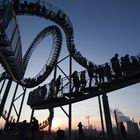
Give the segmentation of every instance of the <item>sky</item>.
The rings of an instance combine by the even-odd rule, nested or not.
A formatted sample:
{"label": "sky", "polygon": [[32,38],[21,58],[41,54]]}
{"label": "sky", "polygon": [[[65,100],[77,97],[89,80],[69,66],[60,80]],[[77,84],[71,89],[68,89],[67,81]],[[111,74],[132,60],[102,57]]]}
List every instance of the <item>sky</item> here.
{"label": "sky", "polygon": [[[109,62],[111,57],[116,53],[118,53],[120,57],[126,54],[137,56],[140,52],[140,0],[46,0],[64,11],[69,17],[73,25],[74,35],[74,41],[76,49],[80,51],[82,55],[96,64],[104,64],[105,62]],[[109,105],[112,110],[117,109],[122,112],[131,119],[134,118],[135,122],[140,122],[140,112],[139,108],[140,104],[139,100],[140,98],[140,83],[121,89],[108,93]],[[72,104],[72,128],[76,129],[79,121],[81,121],[85,127],[88,123],[87,116],[90,116],[90,124],[92,124],[94,128],[101,129],[100,118],[98,102],[98,98],[92,98],[87,100]],[[17,16],[18,21],[20,29],[23,55],[37,34],[39,32],[44,28],[51,25],[54,25],[55,23],[38,17],[30,16]],[[52,40],[51,36],[47,36],[39,45],[34,52],[32,56],[25,74],[25,77],[32,77],[36,75],[41,70],[48,58],[51,48]],[[57,129],[59,127],[64,129],[68,127],[68,118],[60,108],[55,108],[54,118],[53,123],[53,129]],[[22,108],[21,121],[25,119],[29,121],[31,113],[30,107],[26,104],[28,96],[28,92],[32,89],[28,89],[26,95],[23,110]],[[48,109],[44,110],[39,110],[35,111],[35,116],[40,122],[48,118]],[[62,52],[61,50],[60,59],[64,57],[68,54],[65,35],[62,29],[61,29],[63,37]],[[80,71],[85,69],[74,61],[73,62],[73,71],[76,70]],[[11,95],[14,90],[15,83],[13,83],[8,100],[5,106],[7,108],[9,107],[9,103],[12,97]],[[69,69],[67,61],[61,64],[61,68],[68,74]],[[48,78],[44,83],[49,83],[52,78],[52,73]],[[64,106],[64,110],[65,108],[68,113],[68,106]],[[113,126],[115,126],[114,120],[112,117]],[[2,124],[4,120],[0,119],[0,123]],[[22,92],[21,87],[18,93]],[[17,106],[19,105],[19,101],[16,102]]]}

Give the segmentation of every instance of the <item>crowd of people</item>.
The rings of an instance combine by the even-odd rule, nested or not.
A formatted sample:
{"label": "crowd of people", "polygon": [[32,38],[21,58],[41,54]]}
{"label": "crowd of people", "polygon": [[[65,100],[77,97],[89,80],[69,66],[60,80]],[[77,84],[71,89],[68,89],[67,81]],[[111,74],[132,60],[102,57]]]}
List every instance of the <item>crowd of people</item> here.
{"label": "crowd of people", "polygon": [[[139,72],[140,66],[140,56],[135,57],[133,56],[129,57],[127,54],[119,59],[119,55],[117,54],[116,54],[110,59],[110,63],[106,63],[103,65],[95,65],[91,62],[89,62],[87,69],[79,73],[76,71],[73,72],[71,76],[73,81],[71,82],[73,82],[72,93],[74,88],[75,88],[75,92],[81,92],[85,89],[86,85],[87,87],[96,86],[99,84],[101,84],[107,82],[111,82],[112,80],[116,80],[123,77],[131,75],[135,73]],[[88,82],[88,86],[87,84]]]}
{"label": "crowd of people", "polygon": [[5,125],[4,130],[5,133],[4,134],[13,136],[13,135],[17,137],[17,140],[24,140],[28,137],[31,137],[31,140],[35,140],[39,139],[37,138],[39,133],[40,127],[38,121],[34,116],[29,124],[27,121],[28,120],[24,120],[18,123],[15,120],[7,122]]}
{"label": "crowd of people", "polygon": [[[117,53],[110,59],[110,63],[106,63],[103,65],[95,65],[91,63],[93,62],[88,62],[87,59],[82,56],[80,52],[79,52],[75,49],[75,45],[73,43],[72,50],[71,49],[73,56],[86,66],[87,64],[87,70],[89,77],[89,85],[87,86],[91,87],[94,78],[95,80],[94,84],[96,85],[102,83],[106,82],[106,78],[108,83],[109,82],[113,80],[130,74],[135,71],[136,71],[140,64],[140,57],[137,57],[137,58],[133,56],[129,57],[127,54],[119,59],[119,55]],[[20,5],[22,9],[26,9],[39,11],[43,13],[47,13],[47,10],[46,5],[43,3],[38,2],[40,1],[29,2],[25,1]],[[84,77],[84,72],[82,72],[83,75],[80,75],[83,77],[79,77],[79,79],[77,83],[74,82],[77,77],[76,74],[76,70],[72,75],[74,87],[76,92],[79,91],[83,91],[86,86],[87,82],[88,82],[87,79],[83,79]],[[64,22],[66,22],[65,17],[66,19],[66,14],[60,9],[58,9],[54,16],[55,16],[54,19],[56,20],[62,18],[61,23],[64,19]],[[27,78],[23,81],[26,83],[32,84],[31,85],[31,86],[33,85],[42,79],[43,75],[39,75],[38,79],[31,78]],[[19,1],[14,1],[14,3],[17,7],[19,5]],[[52,11],[50,10],[48,10],[50,12]],[[52,14],[50,13],[47,15]]]}
{"label": "crowd of people", "polygon": [[[129,57],[129,55],[125,55],[124,57],[118,58],[119,56],[120,55],[116,54],[110,59],[110,63],[106,63],[103,65],[95,65],[91,62],[89,62],[89,64],[86,70],[84,70],[79,73],[75,70],[71,75],[70,77],[72,78],[72,87],[71,91],[74,92],[84,92],[84,90],[87,86],[89,88],[91,87],[100,85],[107,82],[111,82],[114,80],[120,79],[126,76],[132,75],[138,72],[139,72],[140,66],[140,56],[135,57],[133,56]],[[39,86],[38,88],[30,92],[32,97],[31,96],[32,103],[37,102],[35,101],[39,102],[45,99],[46,100],[47,99],[58,98],[60,92],[62,88],[62,83],[63,81],[60,74],[56,79],[53,78],[48,85]]]}
{"label": "crowd of people", "polygon": [[22,10],[26,10],[25,9],[30,11],[37,12],[37,13],[45,15],[47,17],[49,16],[50,17],[57,22],[61,23],[63,27],[64,26],[68,28],[66,29],[70,29],[68,30],[71,31],[71,25],[70,21],[65,12],[60,9],[59,9],[56,7],[55,7],[49,3],[43,0],[43,1],[36,0],[29,2],[25,0],[23,0],[25,1],[20,3],[20,0],[14,0],[13,6],[16,10],[16,8],[21,8]]}
{"label": "crowd of people", "polygon": [[38,88],[30,92],[28,101],[29,105],[30,103],[34,103],[38,102],[38,103],[44,100],[52,98],[57,98],[60,90],[61,90],[62,83],[61,79],[61,75],[60,75],[55,79],[53,78],[48,85],[44,84],[43,86],[38,86]]}
{"label": "crowd of people", "polygon": [[[7,131],[7,135],[9,135],[11,134],[12,137],[13,133],[17,140],[24,140],[28,139],[33,140],[37,140],[45,138],[43,132],[40,131],[40,127],[38,121],[34,116],[29,124],[27,121],[28,120],[25,120],[21,122],[17,123],[14,122],[10,123],[15,126],[13,128],[13,126],[11,127],[7,124],[4,131]],[[86,138],[87,134],[87,129],[84,129],[83,126],[82,122],[79,122],[77,125],[78,130],[75,134],[75,139],[82,140],[84,140]],[[54,134],[54,139],[57,140],[63,140],[67,139],[67,137],[65,131],[59,127],[57,128],[59,129],[54,132],[48,130],[49,133],[47,134]],[[119,122],[119,127],[117,135],[117,137],[119,133],[119,138],[127,139],[128,138],[128,134],[126,128],[124,124],[126,122]],[[106,138],[106,133],[102,135],[101,133],[98,133],[98,136],[101,138],[105,136]],[[12,134],[9,132],[13,129]],[[95,134],[96,136],[97,138],[97,134]],[[0,134],[1,136],[1,132]]]}

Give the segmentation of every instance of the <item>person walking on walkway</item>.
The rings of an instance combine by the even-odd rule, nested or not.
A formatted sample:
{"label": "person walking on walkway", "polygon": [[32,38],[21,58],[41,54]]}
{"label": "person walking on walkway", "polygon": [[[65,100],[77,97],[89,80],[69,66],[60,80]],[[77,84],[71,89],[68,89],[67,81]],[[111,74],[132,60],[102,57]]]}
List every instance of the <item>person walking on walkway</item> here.
{"label": "person walking on walkway", "polygon": [[80,81],[81,87],[80,91],[83,92],[86,86],[87,81],[86,80],[86,76],[85,71],[82,71],[80,75]]}
{"label": "person walking on walkway", "polygon": [[92,62],[89,62],[89,64],[87,70],[89,78],[89,87],[91,87],[94,76],[94,66]]}
{"label": "person walking on walkway", "polygon": [[72,91],[72,93],[74,88],[75,88],[75,92],[79,92],[80,84],[79,76],[77,71],[74,71],[71,76],[73,80],[73,84]]}
{"label": "person walking on walkway", "polygon": [[60,74],[56,80],[55,85],[56,89],[55,93],[55,97],[56,99],[59,92],[60,88],[60,87],[62,83],[61,82],[61,76]]}
{"label": "person walking on walkway", "polygon": [[52,98],[54,98],[55,90],[55,79],[52,79],[50,83],[49,84],[49,89],[50,93],[49,97]]}
{"label": "person walking on walkway", "polygon": [[83,126],[81,122],[80,121],[78,125],[79,131],[79,138],[80,140],[84,138]]}

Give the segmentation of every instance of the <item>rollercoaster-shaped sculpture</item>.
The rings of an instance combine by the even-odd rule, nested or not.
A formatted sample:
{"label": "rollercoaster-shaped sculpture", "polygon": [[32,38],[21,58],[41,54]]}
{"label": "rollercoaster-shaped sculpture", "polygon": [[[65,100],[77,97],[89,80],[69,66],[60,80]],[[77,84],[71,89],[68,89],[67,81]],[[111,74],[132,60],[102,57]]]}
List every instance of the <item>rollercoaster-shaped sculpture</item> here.
{"label": "rollercoaster-shaped sculpture", "polygon": [[[6,30],[12,23],[11,19],[15,19],[16,28],[19,34],[18,24],[16,18],[17,15],[28,15],[41,17],[47,20],[50,20],[59,25],[64,30],[66,37],[67,47],[69,52],[74,59],[81,65],[86,68],[88,67],[88,62],[89,62],[86,58],[82,56],[80,52],[76,50],[74,43],[74,38],[73,27],[71,22],[67,15],[62,10],[55,7],[49,3],[44,3],[29,1],[31,2],[25,1],[23,2],[19,0],[14,0],[10,2],[10,1],[6,0],[6,1],[2,0],[1,3],[1,16],[3,12],[5,15],[2,17],[5,18],[8,13],[12,13],[7,20],[7,24],[6,24],[4,19],[3,19],[2,19],[1,23],[4,27],[1,28],[1,47],[1,53],[0,57],[2,58],[2,62],[1,62],[3,66],[9,74],[12,79],[20,84],[25,87],[30,88],[34,87],[38,85],[44,81],[52,71],[57,61],[61,50],[62,36],[60,31],[58,27],[54,25],[46,28],[40,32],[31,44],[29,48],[26,52],[22,59],[22,51],[21,43],[16,43],[20,45],[14,50],[14,46],[12,46],[12,42],[14,45],[15,41],[15,40],[8,37],[8,33],[6,33]],[[53,45],[52,50],[49,59],[46,63],[42,70],[38,73],[38,75],[32,78],[24,78],[24,75],[30,58],[35,48],[40,42],[45,37],[50,34],[51,34],[53,38],[53,42],[54,46]],[[19,36],[18,42],[22,42],[20,40],[20,34],[16,35],[13,36]],[[17,50],[19,51],[18,55],[14,53],[16,49]],[[10,50],[8,50],[4,48],[8,48],[9,46]],[[7,7],[11,7],[8,10],[7,12]],[[6,39],[6,43],[4,42]],[[13,34],[15,33],[14,31]]]}
{"label": "rollercoaster-shaped sculpture", "polygon": [[[100,64],[99,66],[88,60],[78,51],[76,50],[74,42],[74,34],[73,27],[72,23],[68,17],[65,12],[49,3],[32,0],[28,1],[18,0],[0,0],[0,63],[4,67],[5,71],[0,76],[0,82],[5,79],[9,79],[14,81],[18,84],[25,88],[32,88],[37,86],[47,79],[47,78],[51,73],[56,65],[60,54],[62,42],[62,35],[59,27],[61,27],[65,34],[66,38],[67,48],[71,57],[73,57],[77,63],[78,63],[86,69],[89,69],[91,63],[93,68],[98,68],[97,77],[100,80],[99,73]],[[111,69],[111,80],[108,80],[101,83],[99,81],[98,85],[92,85],[92,87],[87,87],[81,92],[70,92],[71,88],[69,85],[73,86],[73,83],[70,83],[71,75],[70,75],[65,78],[61,79],[63,82],[63,86],[59,91],[59,95],[57,98],[49,97],[49,94],[45,91],[43,91],[44,87],[39,87],[34,90],[30,92],[27,104],[33,109],[48,109],[73,103],[97,96],[102,95],[115,90],[140,82],[140,56],[133,56],[133,58],[130,58],[132,66],[133,64],[136,69],[131,69],[131,73],[128,74],[127,72],[121,71],[123,74],[116,78],[117,75],[116,72]],[[55,25],[50,26],[40,31],[31,44],[24,55],[24,57],[22,53],[22,47],[20,35],[20,30],[18,26],[18,22],[16,18],[19,15],[23,15],[37,16],[51,21],[55,23]],[[49,35],[53,36],[52,37],[53,43],[49,57],[42,69],[35,77],[29,78],[24,77],[28,63],[35,49],[42,40]],[[50,124],[47,119],[40,127],[42,129]],[[3,118],[8,121],[6,114],[2,113]],[[126,67],[127,63],[120,65]],[[50,85],[45,85],[46,90]],[[101,67],[105,67],[104,63]],[[122,60],[119,60],[121,64]],[[108,64],[112,67],[110,63]],[[127,70],[129,69],[127,65]],[[4,101],[3,104],[4,107]]]}

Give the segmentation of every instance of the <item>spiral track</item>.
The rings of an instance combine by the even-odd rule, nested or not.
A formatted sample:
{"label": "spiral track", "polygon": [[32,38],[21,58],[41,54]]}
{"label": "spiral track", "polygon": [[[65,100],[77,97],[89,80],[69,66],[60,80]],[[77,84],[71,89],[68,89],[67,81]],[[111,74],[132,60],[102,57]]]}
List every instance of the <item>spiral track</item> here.
{"label": "spiral track", "polygon": [[[49,3],[44,3],[46,4],[41,5],[38,3],[32,3],[34,2],[27,3],[27,1],[24,1],[24,3],[16,2],[13,4],[14,10],[17,16],[18,15],[25,15],[38,16],[52,21],[58,25],[64,30],[66,37],[67,47],[69,52],[76,61],[82,66],[86,68],[88,67],[88,63],[89,61],[79,53],[80,52],[76,50],[74,43],[74,39],[73,26],[69,18],[68,17],[62,10],[55,7]],[[24,70],[24,72],[27,65],[27,63],[30,57],[27,57],[30,56],[32,52],[32,51],[29,52],[31,53],[26,53],[26,55],[24,56],[23,63],[25,65]],[[29,48],[32,50],[32,47],[34,47],[34,45]],[[30,88],[31,87],[34,85],[31,85],[30,83]],[[29,87],[29,86],[25,85],[25,86]],[[54,56],[53,59],[55,59]],[[52,70],[52,65],[51,68]],[[44,77],[43,79],[45,79]],[[37,41],[37,38],[36,39]]]}
{"label": "spiral track", "polygon": [[37,46],[42,40],[43,39],[47,36],[51,34],[53,38],[53,44],[54,44],[52,48],[50,56],[52,58],[49,58],[42,70],[38,73],[38,75],[32,78],[27,79],[27,78],[22,80],[20,83],[22,85],[28,88],[34,87],[38,85],[44,81],[49,75],[52,71],[54,66],[56,63],[60,53],[61,49],[62,40],[62,36],[60,31],[58,27],[56,26],[50,26],[46,28],[41,31],[36,37],[33,41],[31,45],[26,52],[23,58],[23,70],[25,71],[27,67],[29,60],[34,50]]}
{"label": "spiral track", "polygon": [[[18,64],[14,64],[13,69],[9,74],[9,75],[13,77],[11,78],[23,86],[29,88],[37,86],[39,84],[44,81],[51,72],[58,58],[59,54],[61,50],[60,48],[62,39],[61,34],[58,28],[59,27],[51,26],[46,29],[42,30],[34,40],[24,56],[22,61],[22,63],[20,59],[20,68]],[[51,20],[52,21],[58,25],[64,30],[66,37],[67,47],[69,52],[74,59],[82,66],[86,68],[88,67],[89,62],[86,58],[82,56],[80,52],[76,50],[74,43],[74,39],[73,26],[69,18],[66,14],[66,13],[56,7],[55,7],[49,3],[43,3],[43,4],[36,2],[36,3],[32,1],[28,3],[27,1],[22,2],[21,0],[13,0],[12,3],[13,7],[11,11],[16,20],[16,15],[28,15],[41,17],[47,20]],[[52,55],[52,59],[49,64],[45,64],[45,65],[41,71],[36,77],[30,78],[23,78],[24,75],[30,58],[33,52],[33,51],[37,45],[46,35],[43,34],[47,31],[49,33],[45,33],[47,34],[53,32],[52,35],[53,35],[55,31],[54,31],[55,29],[57,33],[56,38],[58,37],[58,39],[56,39],[56,44],[54,54]],[[3,67],[7,70],[12,67],[10,66],[5,66]],[[7,63],[1,63],[4,64],[13,64],[13,62],[9,62]],[[18,74],[11,75],[17,70]],[[22,71],[20,70],[19,72],[19,68],[23,70]],[[19,56],[22,57],[22,55]],[[47,65],[47,70],[46,68]]]}

